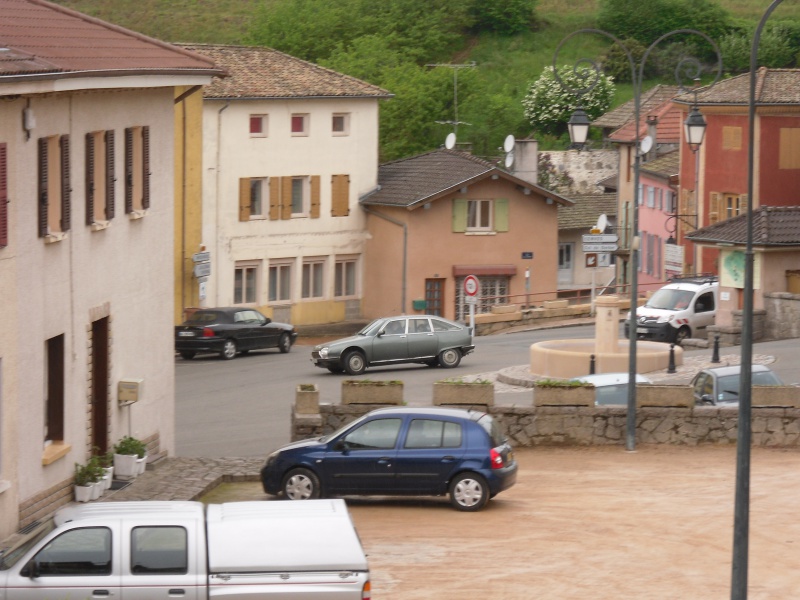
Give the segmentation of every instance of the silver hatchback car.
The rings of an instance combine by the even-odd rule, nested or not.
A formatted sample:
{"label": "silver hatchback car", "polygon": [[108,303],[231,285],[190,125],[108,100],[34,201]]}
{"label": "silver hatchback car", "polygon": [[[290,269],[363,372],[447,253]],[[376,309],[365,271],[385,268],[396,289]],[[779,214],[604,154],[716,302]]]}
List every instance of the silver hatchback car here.
{"label": "silver hatchback car", "polygon": [[368,366],[415,363],[452,368],[458,366],[462,357],[472,352],[474,348],[472,328],[434,315],[413,315],[375,319],[354,336],[315,346],[312,351],[312,360],[316,367],[326,368],[333,373],[362,374]]}

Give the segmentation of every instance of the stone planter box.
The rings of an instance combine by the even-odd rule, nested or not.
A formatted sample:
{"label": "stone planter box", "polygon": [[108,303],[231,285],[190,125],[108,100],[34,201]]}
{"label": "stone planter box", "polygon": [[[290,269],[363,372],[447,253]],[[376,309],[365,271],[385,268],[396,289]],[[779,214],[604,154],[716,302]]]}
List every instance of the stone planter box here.
{"label": "stone planter box", "polygon": [[783,407],[800,408],[800,387],[794,386],[763,386],[753,385],[752,392],[751,405],[761,407]]}
{"label": "stone planter box", "polygon": [[356,380],[346,380],[342,382],[341,395],[341,402],[343,405],[352,404],[368,404],[403,405],[403,383],[399,381],[378,381]]}
{"label": "stone planter box", "polygon": [[570,406],[595,407],[595,388],[593,385],[583,386],[541,386],[534,384],[533,403],[535,407],[550,406]]}
{"label": "stone planter box", "polygon": [[317,386],[312,384],[300,384],[296,386],[295,405],[295,413],[303,415],[314,415],[319,414],[319,390]]}
{"label": "stone planter box", "polygon": [[433,394],[433,405],[469,405],[494,406],[494,385],[490,383],[462,382],[453,382],[442,381],[434,383]]}
{"label": "stone planter box", "polygon": [[664,385],[647,384],[636,386],[636,395],[637,407],[675,407],[692,408],[695,404],[693,391],[691,386],[687,385]]}

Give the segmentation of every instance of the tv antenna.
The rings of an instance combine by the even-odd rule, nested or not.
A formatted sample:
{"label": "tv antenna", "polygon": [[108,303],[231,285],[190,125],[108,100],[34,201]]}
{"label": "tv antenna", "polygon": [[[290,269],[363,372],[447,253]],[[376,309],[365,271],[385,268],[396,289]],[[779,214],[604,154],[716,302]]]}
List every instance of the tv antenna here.
{"label": "tv antenna", "polygon": [[[473,68],[477,66],[475,62],[474,62],[463,64],[453,64],[441,63],[427,64],[426,66],[431,68],[438,67],[444,67],[452,69],[454,78],[454,120],[440,121],[434,121],[438,124],[447,124],[453,126],[453,132],[457,137],[458,125],[471,125],[470,123],[459,121],[458,114],[458,74],[459,70],[467,68]],[[452,143],[456,143],[454,139]]]}

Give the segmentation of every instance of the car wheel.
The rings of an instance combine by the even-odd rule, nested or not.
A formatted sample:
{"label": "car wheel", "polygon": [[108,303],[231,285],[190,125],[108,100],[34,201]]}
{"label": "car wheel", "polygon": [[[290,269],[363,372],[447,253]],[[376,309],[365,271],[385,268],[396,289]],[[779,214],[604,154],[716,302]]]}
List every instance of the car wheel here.
{"label": "car wheel", "polygon": [[183,359],[190,360],[194,358],[196,353],[191,351],[184,351],[180,352],[180,355]]}
{"label": "car wheel", "polygon": [[684,325],[684,326],[680,327],[675,334],[675,339],[674,343],[679,346],[683,341],[691,336],[691,331],[688,326]]}
{"label": "car wheel", "polygon": [[283,495],[286,499],[293,500],[303,500],[320,498],[321,493],[319,479],[312,471],[302,468],[297,468],[289,472],[285,477],[282,484]]}
{"label": "car wheel", "polygon": [[233,359],[236,355],[237,349],[235,341],[231,339],[227,339],[224,343],[223,348],[220,354],[221,358],[227,360]]}
{"label": "car wheel", "polygon": [[280,336],[278,343],[278,347],[281,353],[288,353],[291,348],[291,341],[289,335],[283,332]]}
{"label": "car wheel", "polygon": [[366,361],[364,356],[361,352],[353,350],[347,353],[344,359],[344,367],[346,372],[351,375],[361,375],[366,369]]}
{"label": "car wheel", "polygon": [[478,511],[485,507],[489,499],[489,490],[485,479],[481,476],[475,473],[461,473],[455,477],[451,483],[449,493],[452,506],[461,511],[471,512]]}
{"label": "car wheel", "polygon": [[461,358],[461,352],[457,349],[448,349],[441,352],[438,356],[438,362],[442,367],[447,368],[454,368],[458,366],[460,362]]}

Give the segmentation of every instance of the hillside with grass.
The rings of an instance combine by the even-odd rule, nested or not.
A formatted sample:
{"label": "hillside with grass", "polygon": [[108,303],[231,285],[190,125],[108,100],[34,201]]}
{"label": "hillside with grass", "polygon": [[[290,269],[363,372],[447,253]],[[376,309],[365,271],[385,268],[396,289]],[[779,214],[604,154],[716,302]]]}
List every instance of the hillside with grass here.
{"label": "hillside with grass", "polygon": [[[564,147],[567,139],[563,129],[554,132],[534,131],[524,115],[522,101],[532,84],[550,64],[561,39],[576,30],[604,25],[604,19],[616,28],[627,18],[626,3],[635,8],[623,38],[636,56],[660,33],[643,31],[652,22],[670,29],[687,26],[685,11],[673,9],[683,2],[694,10],[697,29],[712,29],[723,43],[729,73],[746,68],[751,32],[770,2],[761,0],[599,0],[405,0],[113,0],[56,0],[59,4],[168,42],[214,43],[269,46],[379,85],[396,95],[381,106],[381,161],[391,160],[441,146],[447,134],[457,128],[459,143],[468,144],[477,155],[493,157],[507,134],[523,137],[533,134],[544,149]],[[780,66],[796,66],[800,37],[800,4],[786,2],[772,16],[776,31],[762,41],[763,54]],[[613,63],[609,40],[595,35],[581,36],[560,51],[560,64],[572,65],[582,57]],[[665,65],[661,72],[648,72],[645,87],[658,82],[674,83],[666,63],[678,60],[679,47],[652,60]],[[624,81],[628,62],[624,58],[611,105],[617,105],[632,98],[632,86]],[[655,14],[658,7],[674,7],[666,13]],[[608,12],[613,3],[622,15]]]}

